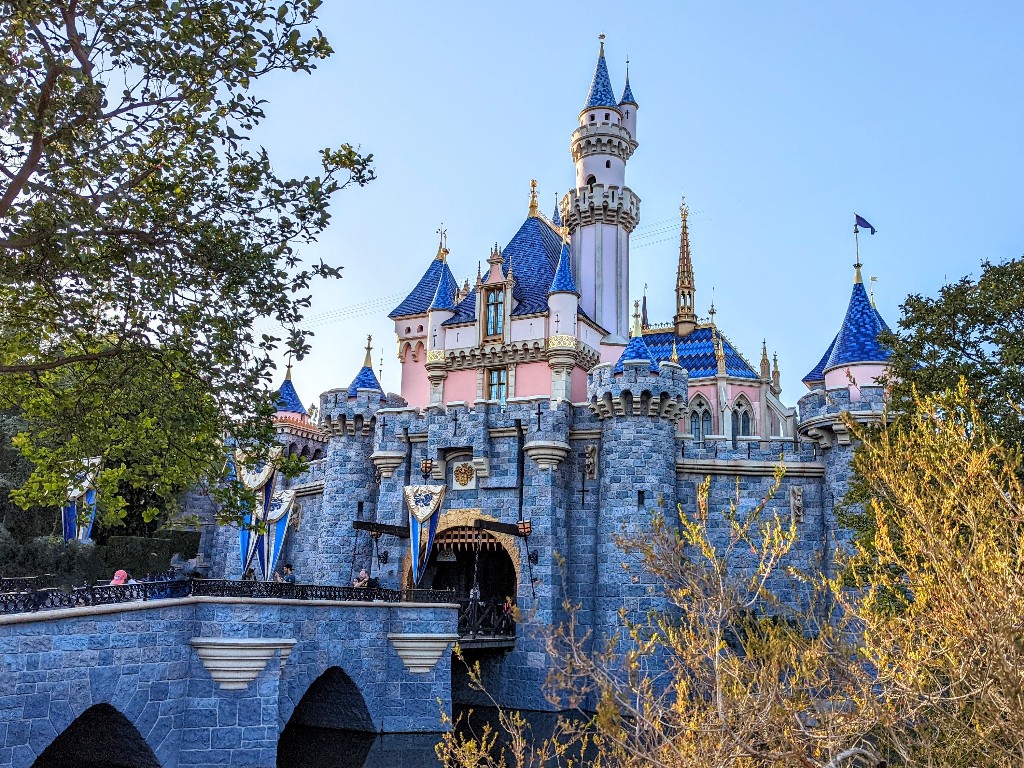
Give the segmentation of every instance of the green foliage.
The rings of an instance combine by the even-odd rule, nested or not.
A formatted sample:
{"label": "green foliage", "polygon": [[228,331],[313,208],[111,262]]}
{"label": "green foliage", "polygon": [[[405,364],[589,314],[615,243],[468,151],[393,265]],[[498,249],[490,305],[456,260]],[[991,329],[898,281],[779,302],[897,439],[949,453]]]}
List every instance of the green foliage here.
{"label": "green foliage", "polygon": [[[290,180],[276,176],[266,151],[248,146],[248,137],[264,115],[262,102],[253,90],[260,78],[278,71],[309,73],[332,49],[313,24],[320,0],[288,0],[272,5],[256,0],[155,0],[0,0],[0,406],[22,412],[27,422],[16,443],[35,466],[16,499],[21,506],[57,504],[88,458],[102,459],[97,485],[108,522],[132,513],[148,519],[171,516],[176,489],[217,480],[225,459],[218,441],[227,438],[258,460],[271,446],[271,355],[282,343],[300,359],[310,346],[302,322],[312,280],[341,276],[335,266],[302,263],[296,248],[315,239],[328,223],[330,197],[350,184],[364,185],[374,178],[371,157],[348,145],[321,151],[319,175]],[[267,317],[289,330],[285,339],[255,332],[254,323]],[[231,486],[227,517],[244,508],[238,487]]]}
{"label": "green foliage", "polygon": [[1024,417],[1018,407],[1024,402],[1024,260],[1016,259],[1000,264],[983,263],[979,279],[967,277],[943,287],[936,299],[911,294],[903,304],[898,334],[884,334],[882,340],[893,349],[889,381],[895,414],[913,414],[916,402],[915,394],[925,396],[956,389],[963,378],[974,399],[979,416],[990,426],[996,436],[1019,446],[1024,444]]}

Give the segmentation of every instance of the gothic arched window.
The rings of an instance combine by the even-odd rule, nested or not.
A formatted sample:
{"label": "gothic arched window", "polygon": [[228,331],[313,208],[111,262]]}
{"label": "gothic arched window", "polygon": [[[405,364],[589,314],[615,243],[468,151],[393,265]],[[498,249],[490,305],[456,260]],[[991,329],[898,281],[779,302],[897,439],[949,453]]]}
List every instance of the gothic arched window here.
{"label": "gothic arched window", "polygon": [[592,186],[597,183],[596,182],[596,176],[590,174],[587,178],[586,183],[587,185]]}
{"label": "gothic arched window", "polygon": [[701,397],[691,403],[690,418],[690,431],[695,442],[698,446],[702,445],[706,437],[713,432],[712,417],[709,406]]}
{"label": "gothic arched window", "polygon": [[503,331],[504,309],[504,289],[498,289],[487,292],[486,297],[486,337],[501,335]]}
{"label": "gothic arched window", "polygon": [[746,398],[741,396],[737,401],[734,407],[732,417],[732,436],[734,440],[740,436],[747,437],[752,435],[753,427],[752,409]]}

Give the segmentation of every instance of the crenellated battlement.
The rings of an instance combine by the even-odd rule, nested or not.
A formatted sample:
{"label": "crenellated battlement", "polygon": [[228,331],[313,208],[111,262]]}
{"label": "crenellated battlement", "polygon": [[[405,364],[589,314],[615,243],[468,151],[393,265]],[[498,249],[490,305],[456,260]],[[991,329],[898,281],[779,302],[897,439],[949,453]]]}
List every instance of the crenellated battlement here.
{"label": "crenellated battlement", "polygon": [[587,124],[576,129],[571,136],[571,153],[575,163],[584,157],[598,154],[616,156],[624,162],[628,160],[638,146],[631,134],[624,126],[609,122],[603,122],[596,124]]}
{"label": "crenellated battlement", "polygon": [[657,372],[652,371],[650,361],[646,360],[624,361],[622,373],[616,373],[614,364],[606,363],[595,367],[588,375],[588,393],[590,410],[601,420],[614,417],[633,416],[655,417],[675,424],[686,412],[688,388],[688,373],[678,365],[667,361],[660,364]]}
{"label": "crenellated battlement", "polygon": [[346,436],[355,436],[368,437],[373,433],[376,421],[376,413],[387,404],[382,398],[379,390],[365,389],[358,389],[355,398],[349,398],[347,389],[333,389],[322,394],[320,400],[320,411],[319,426],[322,433],[335,437]]}
{"label": "crenellated battlement", "polygon": [[628,232],[632,232],[640,221],[640,198],[629,187],[619,187],[612,185],[595,184],[570,190],[562,199],[560,206],[562,220],[571,232],[580,227],[598,223],[609,224],[622,227]]}
{"label": "crenellated battlement", "polygon": [[887,403],[884,388],[879,386],[851,387],[847,386],[827,390],[819,389],[810,392],[798,400],[799,416],[798,431],[801,436],[815,441],[820,448],[825,449],[840,445],[849,445],[852,440],[843,414],[847,414],[860,424],[883,419]]}

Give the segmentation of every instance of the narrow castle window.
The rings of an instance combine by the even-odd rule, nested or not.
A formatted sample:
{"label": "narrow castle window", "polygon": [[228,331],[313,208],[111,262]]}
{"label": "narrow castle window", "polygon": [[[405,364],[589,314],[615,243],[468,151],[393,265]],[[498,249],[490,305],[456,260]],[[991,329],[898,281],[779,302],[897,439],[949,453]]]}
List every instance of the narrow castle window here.
{"label": "narrow castle window", "polygon": [[594,115],[593,112],[590,116],[590,122],[595,122],[596,120],[596,115]]}
{"label": "narrow castle window", "polygon": [[690,422],[690,431],[697,446],[702,447],[707,436],[711,434],[712,430],[712,420],[711,413],[701,405],[691,411]]}
{"label": "narrow castle window", "polygon": [[604,120],[606,121],[610,120],[610,113],[604,113]]}
{"label": "narrow castle window", "polygon": [[488,399],[494,401],[505,401],[507,393],[507,372],[505,368],[496,368],[487,370],[488,384]]}
{"label": "narrow castle window", "polygon": [[606,168],[610,168],[611,167],[610,160],[606,160]]}
{"label": "narrow castle window", "polygon": [[503,332],[504,310],[504,289],[496,289],[486,293],[486,336],[500,336]]}
{"label": "narrow castle window", "polygon": [[628,119],[630,115],[628,108],[626,111],[625,109],[625,117]]}
{"label": "narrow castle window", "polygon": [[591,175],[587,177],[586,184],[590,186],[592,186],[597,183],[596,182],[596,177],[593,175]]}

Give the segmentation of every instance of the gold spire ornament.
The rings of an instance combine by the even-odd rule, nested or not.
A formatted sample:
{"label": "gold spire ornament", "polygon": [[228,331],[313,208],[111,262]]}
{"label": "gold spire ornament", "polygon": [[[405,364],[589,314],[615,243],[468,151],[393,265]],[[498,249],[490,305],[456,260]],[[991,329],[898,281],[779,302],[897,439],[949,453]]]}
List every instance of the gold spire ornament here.
{"label": "gold spire ornament", "polygon": [[640,302],[639,300],[634,300],[633,325],[631,335],[633,337],[642,337],[642,329],[640,319],[640,312],[639,308]]}
{"label": "gold spire ornament", "polygon": [[363,366],[372,369],[372,361],[371,357],[372,343],[372,335],[367,335],[367,344],[365,349],[366,351]]}
{"label": "gold spire ornament", "polygon": [[533,179],[530,184],[531,188],[531,197],[529,209],[529,216],[535,218],[538,216],[537,182],[534,178]]}
{"label": "gold spire ornament", "polygon": [[679,360],[677,346],[677,340],[673,339],[672,351],[670,358],[670,362],[678,364]]}
{"label": "gold spire ornament", "polygon": [[677,283],[676,287],[677,311],[674,320],[676,332],[678,336],[684,337],[694,330],[697,324],[694,306],[695,283],[692,260],[688,235],[688,207],[683,196],[680,207],[681,225],[679,260],[677,271]]}
{"label": "gold spire ornament", "polygon": [[762,345],[762,357],[760,363],[760,374],[762,381],[768,381],[771,376],[770,362],[767,354],[766,343],[766,338]]}
{"label": "gold spire ornament", "polygon": [[434,260],[445,261],[449,252],[447,245],[447,232],[443,224],[436,231],[439,235],[439,244],[437,253]]}
{"label": "gold spire ornament", "polygon": [[285,381],[291,381],[292,362],[292,358],[291,353],[289,353],[286,365],[286,370]]}

